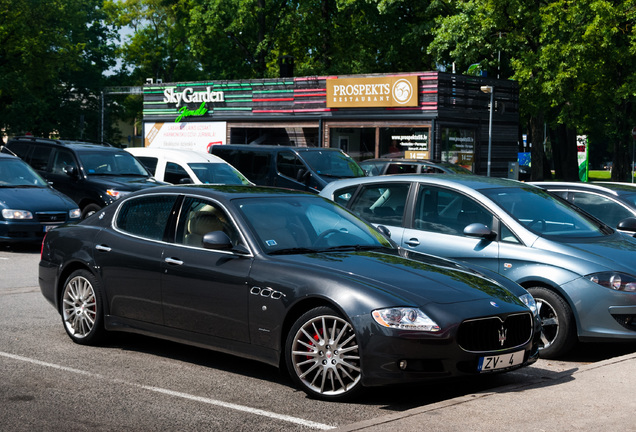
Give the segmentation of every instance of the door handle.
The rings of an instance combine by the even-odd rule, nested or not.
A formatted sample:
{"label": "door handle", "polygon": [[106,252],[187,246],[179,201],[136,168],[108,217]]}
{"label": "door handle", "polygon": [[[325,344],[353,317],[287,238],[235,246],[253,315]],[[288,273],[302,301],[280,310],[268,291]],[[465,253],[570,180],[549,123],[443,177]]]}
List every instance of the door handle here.
{"label": "door handle", "polygon": [[405,240],[405,244],[412,247],[416,247],[420,245],[419,239],[413,238],[406,241]]}
{"label": "door handle", "polygon": [[96,245],[95,248],[96,250],[106,252],[110,252],[111,250],[111,248],[107,246],[103,245]]}
{"label": "door handle", "polygon": [[176,265],[182,265],[184,262],[180,260],[174,258],[166,257],[164,261],[169,264]]}

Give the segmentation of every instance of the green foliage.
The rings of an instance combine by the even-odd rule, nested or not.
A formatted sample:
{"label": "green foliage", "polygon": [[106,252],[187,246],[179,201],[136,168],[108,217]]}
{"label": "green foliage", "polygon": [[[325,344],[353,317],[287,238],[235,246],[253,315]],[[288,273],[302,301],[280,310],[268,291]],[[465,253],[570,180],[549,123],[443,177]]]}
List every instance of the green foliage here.
{"label": "green foliage", "polygon": [[597,0],[552,0],[541,2],[526,0],[465,0],[455,2],[457,12],[438,18],[434,42],[428,47],[440,63],[455,62],[464,67],[473,63],[479,63],[493,76],[494,71],[500,72],[502,78],[510,78],[519,82],[522,117],[527,118],[545,119],[552,128],[564,127],[582,133],[606,136],[613,145],[612,153],[620,154],[626,150],[626,138],[635,119],[632,107],[636,93],[636,69],[634,21],[636,10],[634,0],[615,1]]}
{"label": "green foliage", "polygon": [[31,132],[36,135],[57,134],[73,138],[88,137],[96,139],[99,121],[95,108],[98,102],[96,95],[102,80],[102,72],[114,64],[112,39],[113,34],[103,23],[103,14],[99,0],[0,0],[0,130],[9,135]]}

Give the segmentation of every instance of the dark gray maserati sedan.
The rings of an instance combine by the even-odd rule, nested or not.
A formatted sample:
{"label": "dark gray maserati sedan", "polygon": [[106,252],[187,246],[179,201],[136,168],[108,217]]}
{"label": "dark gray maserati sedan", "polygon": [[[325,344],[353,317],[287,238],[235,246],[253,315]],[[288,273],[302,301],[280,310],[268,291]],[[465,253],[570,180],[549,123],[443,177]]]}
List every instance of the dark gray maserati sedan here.
{"label": "dark gray maserati sedan", "polygon": [[325,198],[302,192],[261,187],[197,185],[154,188],[129,195],[84,220],[49,232],[43,243],[39,274],[42,293],[61,315],[64,328],[74,343],[97,344],[109,330],[136,332],[246,357],[287,369],[297,385],[312,397],[335,401],[351,396],[364,387],[506,371],[529,365],[538,359],[540,325],[533,297],[520,286],[485,269],[477,271],[447,260],[401,249],[372,226]]}

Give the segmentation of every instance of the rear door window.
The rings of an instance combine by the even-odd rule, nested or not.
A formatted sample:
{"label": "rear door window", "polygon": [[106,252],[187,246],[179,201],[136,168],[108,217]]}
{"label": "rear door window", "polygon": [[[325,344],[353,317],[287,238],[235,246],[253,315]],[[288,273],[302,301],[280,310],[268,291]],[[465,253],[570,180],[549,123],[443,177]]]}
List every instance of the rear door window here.
{"label": "rear door window", "polygon": [[407,183],[378,183],[380,184],[363,185],[349,209],[369,222],[377,224],[397,226],[401,226],[409,190],[411,184]]}
{"label": "rear door window", "polygon": [[40,171],[47,171],[48,164],[54,147],[49,146],[45,146],[35,145],[33,150],[31,154],[29,163],[35,170]]}
{"label": "rear door window", "polygon": [[177,196],[153,195],[151,196],[145,196],[129,200],[120,207],[116,220],[116,227],[122,231],[132,235],[152,240],[163,240],[172,208]]}

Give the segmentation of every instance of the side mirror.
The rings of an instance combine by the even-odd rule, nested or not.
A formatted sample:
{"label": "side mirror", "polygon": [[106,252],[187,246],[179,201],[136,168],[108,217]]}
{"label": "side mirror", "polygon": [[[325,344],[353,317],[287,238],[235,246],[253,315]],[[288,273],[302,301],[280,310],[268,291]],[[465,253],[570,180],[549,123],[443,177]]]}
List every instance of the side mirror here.
{"label": "side mirror", "polygon": [[188,177],[184,177],[179,180],[179,184],[192,184],[194,183],[192,179]]}
{"label": "side mirror", "polygon": [[496,234],[486,226],[482,224],[478,223],[472,223],[464,228],[464,235],[472,237],[477,237],[487,239],[495,238],[494,237]]}
{"label": "side mirror", "polygon": [[383,225],[379,225],[378,224],[377,229],[382,234],[389,239],[391,238],[391,234],[389,229],[385,226]]}
{"label": "side mirror", "polygon": [[622,220],[618,223],[617,228],[618,230],[625,231],[633,233],[636,233],[636,218],[634,217],[629,217],[627,218]]}
{"label": "side mirror", "polygon": [[296,176],[296,180],[303,183],[308,183],[309,180],[311,176],[311,172],[309,170],[302,168],[300,168],[297,173]]}
{"label": "side mirror", "polygon": [[71,165],[63,167],[63,171],[70,177],[75,177],[77,174],[77,168],[74,166],[69,166]]}
{"label": "side mirror", "polygon": [[230,239],[224,232],[220,231],[214,231],[208,233],[204,235],[202,240],[202,244],[205,249],[226,250],[231,250],[233,247],[232,241]]}

